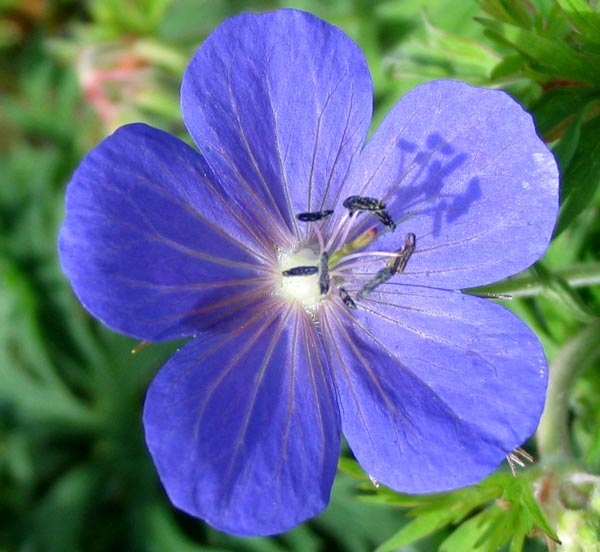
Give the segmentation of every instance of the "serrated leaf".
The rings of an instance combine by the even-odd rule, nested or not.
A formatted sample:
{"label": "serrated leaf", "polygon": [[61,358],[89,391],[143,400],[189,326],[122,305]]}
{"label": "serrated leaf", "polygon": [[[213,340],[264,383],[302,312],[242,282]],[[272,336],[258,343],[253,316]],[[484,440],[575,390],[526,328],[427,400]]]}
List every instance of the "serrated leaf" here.
{"label": "serrated leaf", "polygon": [[486,509],[463,523],[447,538],[440,544],[439,552],[453,552],[460,551],[481,552],[486,551],[486,548],[479,545],[490,528],[488,519],[489,515],[488,510]]}
{"label": "serrated leaf", "polygon": [[526,481],[525,484],[521,484],[519,498],[521,504],[533,524],[543,531],[546,535],[556,542],[560,542],[556,533],[546,518],[539,505],[533,495],[529,485]]}
{"label": "serrated leaf", "polygon": [[592,6],[584,0],[557,0],[557,2],[564,12],[569,18],[575,27],[579,30],[586,40],[596,43],[600,43],[600,14],[592,8]]}
{"label": "serrated leaf", "polygon": [[454,524],[459,522],[475,509],[501,495],[503,491],[502,481],[504,476],[493,475],[480,484],[451,492],[416,496],[406,495],[407,499],[413,503],[412,509],[407,513],[407,517],[411,517],[415,519],[402,528],[387,541],[378,548],[376,552],[388,552],[409,544],[429,535],[450,524]]}
{"label": "serrated leaf", "polygon": [[379,546],[375,552],[392,552],[403,546],[413,543],[433,533],[455,521],[456,514],[448,510],[436,510],[420,515],[403,527],[389,539]]}
{"label": "serrated leaf", "polygon": [[501,0],[478,0],[481,10],[496,19],[500,21],[504,21],[509,23],[514,22],[514,19]]}
{"label": "serrated leaf", "polygon": [[573,80],[578,82],[594,84],[600,84],[600,57],[594,54],[578,52],[563,40],[545,37],[531,31],[508,24],[484,18],[476,19],[485,26],[489,36],[502,44],[510,46],[518,51],[523,57],[531,62],[534,70],[543,72],[550,77]]}

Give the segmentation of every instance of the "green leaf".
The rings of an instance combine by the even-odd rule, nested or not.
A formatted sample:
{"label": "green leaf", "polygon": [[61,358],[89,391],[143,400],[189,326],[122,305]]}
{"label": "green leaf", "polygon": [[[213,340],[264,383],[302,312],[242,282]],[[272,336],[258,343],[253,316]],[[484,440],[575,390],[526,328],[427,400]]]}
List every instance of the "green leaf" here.
{"label": "green leaf", "polygon": [[544,295],[551,300],[564,309],[565,313],[569,314],[576,319],[581,321],[588,322],[595,320],[598,316],[591,310],[572,287],[561,277],[545,268],[542,263],[538,263],[531,268],[532,272],[538,277],[544,288]]}
{"label": "green leaf", "polygon": [[[490,517],[490,510],[486,509],[463,523],[447,538],[442,543],[438,552],[454,552],[458,551],[481,552],[491,550],[479,544],[485,541],[485,537],[491,529],[490,524],[495,521],[493,517]],[[500,510],[496,505],[495,509]]]}
{"label": "green leaf", "polygon": [[582,126],[585,120],[586,109],[582,109],[576,114],[575,118],[566,130],[557,144],[553,149],[555,155],[562,175],[566,172],[580,143],[581,131]]}
{"label": "green leaf", "polygon": [[[445,527],[459,524],[441,545],[440,552],[451,552],[467,550],[475,552],[494,552],[511,542],[511,552],[520,552],[526,536],[536,527],[555,540],[556,535],[533,496],[531,478],[523,476],[516,478],[505,472],[499,472],[489,477],[478,485],[446,493],[414,496],[412,501],[417,502],[405,515],[414,519],[400,529],[389,539],[379,546],[376,552],[391,552],[412,544],[439,531]],[[466,519],[473,512],[483,507],[483,509]]]}
{"label": "green leaf", "polygon": [[529,482],[525,479],[515,478],[515,481],[519,488],[519,498],[521,506],[531,522],[540,529],[554,541],[559,542],[558,536],[548,521],[538,503],[533,495]]}
{"label": "green leaf", "polygon": [[508,9],[501,0],[477,0],[480,6],[482,11],[486,13],[495,19],[499,21],[503,21],[509,23],[515,22],[515,20]]}
{"label": "green leaf", "polygon": [[98,475],[91,464],[82,464],[61,475],[52,485],[50,489],[38,503],[31,516],[32,520],[31,531],[24,548],[30,550],[57,550],[71,551],[78,550],[89,512],[94,496],[97,491]]}
{"label": "green leaf", "polygon": [[340,457],[338,464],[338,470],[350,476],[363,481],[368,481],[368,477],[359,464],[355,460],[348,458],[344,457]]}
{"label": "green leaf", "polygon": [[511,541],[510,552],[521,552],[525,536],[536,527],[540,529],[552,539],[558,542],[556,534],[548,522],[532,494],[530,480],[525,477],[513,477],[507,474],[502,476],[503,488],[501,496],[486,508],[460,525],[441,545],[440,552],[453,552],[457,550],[467,550],[475,552],[495,552]]}
{"label": "green leaf", "polygon": [[505,56],[492,70],[491,73],[491,79],[494,81],[501,81],[508,78],[513,77],[522,73],[524,63],[522,57],[517,54]]}
{"label": "green leaf", "polygon": [[563,179],[561,191],[562,196],[561,207],[555,235],[559,234],[566,229],[577,216],[590,205],[597,192],[600,185],[600,117],[596,117],[581,127],[579,143]]}
{"label": "green leaf", "polygon": [[597,363],[600,356],[600,320],[596,320],[582,329],[563,346],[551,365],[546,407],[542,416],[537,433],[537,442],[540,453],[543,457],[562,456],[568,456],[570,451],[570,433],[569,429],[570,413],[569,397],[573,386],[582,372]]}
{"label": "green leaf", "polygon": [[[412,504],[411,510],[406,515],[415,519],[403,527],[387,541],[378,548],[376,552],[390,552],[401,546],[407,545],[433,533],[448,525],[458,523],[468,515],[471,511],[495,498],[502,493],[502,476],[492,476],[480,484],[451,492],[426,495],[397,495],[401,497],[406,496]],[[392,499],[387,502],[393,504]],[[399,502],[402,503],[402,497]]]}
{"label": "green leaf", "polygon": [[148,552],[161,552],[165,551],[188,552],[228,552],[228,548],[196,544],[190,540],[185,534],[177,525],[175,521],[173,512],[163,501],[158,501],[145,505],[142,514],[142,518],[145,524],[147,533],[146,543]]}
{"label": "green leaf", "polygon": [[553,88],[545,92],[538,102],[531,106],[531,111],[534,115],[537,128],[539,132],[542,136],[550,135],[547,141],[553,141],[561,135],[558,131],[571,123],[578,113],[584,110],[589,103],[597,99],[595,90],[583,86],[581,87],[559,87]]}
{"label": "green leaf", "polygon": [[[545,294],[545,288],[538,275],[533,270],[529,269],[523,272],[496,283],[474,288],[463,290],[463,292],[489,297],[506,295],[513,298],[522,297],[532,297]],[[600,285],[600,262],[576,263],[570,266],[553,268],[553,273],[568,283],[571,288],[595,286]]]}
{"label": "green leaf", "polygon": [[445,509],[437,509],[419,515],[412,521],[403,527],[389,539],[377,548],[375,552],[392,552],[403,546],[405,546],[423,538],[454,522],[456,517],[456,513]]}
{"label": "green leaf", "polygon": [[[296,550],[300,552],[307,552],[311,549],[316,550],[333,549],[342,550],[346,552],[363,552],[367,550],[372,550],[386,537],[392,534],[402,522],[402,513],[399,509],[380,504],[372,504],[356,500],[356,489],[355,480],[341,473],[336,476],[332,492],[330,506],[314,520],[309,525],[318,529],[317,533],[321,535],[326,534],[329,541],[335,541],[337,547],[331,545],[323,548],[323,543],[316,543],[313,538],[312,549],[303,541],[299,541],[294,549],[289,543],[286,550]],[[368,482],[373,491],[372,483]]]}
{"label": "green leaf", "polygon": [[584,0],[556,0],[560,6],[567,15],[573,24],[588,41],[600,44],[600,13],[592,8],[590,4]]}
{"label": "green leaf", "polygon": [[519,525],[515,530],[512,537],[510,545],[509,552],[522,552],[526,537],[529,531],[523,527]]}
{"label": "green leaf", "polygon": [[138,0],[134,2],[124,2],[120,0],[92,0],[89,7],[96,25],[104,27],[107,36],[115,36],[131,33],[145,35],[155,32],[164,14],[172,0]]}
{"label": "green leaf", "polygon": [[389,56],[395,72],[424,75],[428,73],[442,77],[456,77],[474,84],[488,84],[490,74],[494,66],[498,64],[499,56],[484,45],[480,41],[473,38],[447,32],[431,23],[428,19],[424,17],[425,40],[415,39],[409,40],[402,48],[401,55]]}
{"label": "green leaf", "polygon": [[525,59],[529,60],[534,70],[541,72],[550,77],[573,80],[579,82],[600,85],[600,57],[588,52],[578,52],[566,42],[555,37],[548,38],[531,31],[505,23],[483,18],[476,19],[485,26],[488,35],[500,43],[516,49]]}

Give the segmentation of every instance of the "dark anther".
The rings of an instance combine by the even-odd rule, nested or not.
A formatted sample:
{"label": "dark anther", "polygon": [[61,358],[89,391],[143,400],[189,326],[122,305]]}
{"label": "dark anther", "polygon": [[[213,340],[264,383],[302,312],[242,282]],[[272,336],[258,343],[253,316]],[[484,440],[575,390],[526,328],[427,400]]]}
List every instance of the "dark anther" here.
{"label": "dark anther", "polygon": [[339,289],[339,293],[342,300],[347,307],[351,309],[356,309],[356,304],[349,294],[346,290],[345,288],[341,287]]}
{"label": "dark anther", "polygon": [[282,272],[282,276],[299,276],[312,275],[316,274],[320,271],[317,266],[297,266]]}
{"label": "dark anther", "polygon": [[323,252],[320,259],[320,273],[319,282],[320,292],[322,296],[328,293],[330,285],[329,272],[329,265],[328,267],[329,259],[329,255],[327,252]]}
{"label": "dark anther", "polygon": [[410,233],[405,236],[404,246],[395,252],[396,256],[386,263],[385,267],[377,272],[374,277],[363,286],[356,295],[356,300],[359,301],[363,299],[377,288],[377,287],[386,282],[396,274],[404,271],[409,259],[415,250],[416,240],[415,234]]}
{"label": "dark anther", "polygon": [[407,264],[409,259],[415,250],[416,240],[415,234],[410,233],[405,236],[404,246],[396,252],[397,256],[387,263],[387,267],[391,270],[393,274],[403,272]]}
{"label": "dark anther", "polygon": [[374,198],[361,196],[350,196],[343,201],[343,206],[349,210],[351,214],[357,211],[366,211],[373,212],[383,210],[385,210],[386,206],[383,202]]}
{"label": "dark anther", "polygon": [[334,212],[331,208],[330,210],[326,210],[311,212],[305,212],[297,214],[296,217],[299,220],[303,222],[312,222],[321,220],[326,218],[330,216]]}
{"label": "dark anther", "polygon": [[389,227],[394,232],[396,225],[389,213],[384,209],[378,210],[373,213],[383,225]]}
{"label": "dark anther", "polygon": [[375,198],[360,196],[351,196],[344,200],[343,204],[350,212],[352,214],[357,211],[366,211],[372,213],[385,226],[389,228],[393,231],[397,226],[386,209],[386,204],[383,202]]}

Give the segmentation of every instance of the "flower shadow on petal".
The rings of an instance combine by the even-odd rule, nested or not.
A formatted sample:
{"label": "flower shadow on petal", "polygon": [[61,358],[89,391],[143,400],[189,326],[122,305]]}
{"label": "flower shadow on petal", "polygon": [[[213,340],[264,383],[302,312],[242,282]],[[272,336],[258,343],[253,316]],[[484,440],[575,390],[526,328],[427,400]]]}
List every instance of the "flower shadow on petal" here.
{"label": "flower shadow on petal", "polygon": [[[457,289],[494,282],[528,267],[542,255],[550,241],[558,206],[557,166],[552,154],[537,135],[531,117],[503,91],[478,89],[454,81],[436,81],[420,86],[401,99],[384,120],[366,145],[350,174],[346,194],[358,194],[382,199],[396,225],[396,232],[386,232],[371,249],[396,249],[407,231],[415,234],[417,245],[411,265],[403,276],[407,283]],[[374,223],[365,216],[356,234]]]}
{"label": "flower shadow on petal", "polygon": [[[443,139],[439,132],[428,135],[425,147],[420,148],[415,144],[410,144],[405,140],[398,140],[398,148],[404,151],[405,160],[400,167],[403,171],[396,175],[391,175],[391,181],[398,185],[392,185],[383,200],[387,202],[389,212],[394,220],[409,221],[413,214],[426,215],[432,218],[431,232],[434,237],[439,236],[444,223],[452,223],[468,213],[470,208],[481,196],[478,177],[474,177],[460,186],[446,182],[468,161],[469,153],[457,153],[448,141]],[[410,160],[409,153],[415,156]]]}

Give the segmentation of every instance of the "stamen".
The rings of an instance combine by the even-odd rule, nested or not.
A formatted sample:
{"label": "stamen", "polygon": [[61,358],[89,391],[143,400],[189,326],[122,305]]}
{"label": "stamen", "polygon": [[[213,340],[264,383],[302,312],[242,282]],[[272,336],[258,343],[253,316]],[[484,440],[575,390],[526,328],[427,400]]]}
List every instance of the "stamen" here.
{"label": "stamen", "polygon": [[391,216],[385,209],[381,209],[383,210],[378,210],[373,213],[383,225],[389,227],[394,232],[396,225]]}
{"label": "stamen", "polygon": [[342,258],[336,266],[336,268],[347,265],[356,259],[359,259],[363,262],[359,263],[353,262],[350,266],[355,267],[361,265],[367,265],[380,262],[382,257],[389,257],[394,259],[398,256],[396,252],[377,251],[364,251],[347,255]]}
{"label": "stamen", "polygon": [[373,212],[383,210],[385,210],[386,206],[383,202],[375,198],[355,195],[356,196],[350,196],[343,201],[343,206],[349,210],[351,215],[356,211],[368,211]]}
{"label": "stamen", "polygon": [[405,236],[404,245],[396,252],[397,256],[393,260],[389,261],[386,266],[392,271],[392,274],[403,272],[409,260],[415,249],[416,241],[415,233],[410,233]]}
{"label": "stamen", "polygon": [[326,218],[333,214],[334,210],[330,209],[331,210],[326,210],[311,212],[305,212],[297,214],[296,217],[299,220],[303,222],[313,222],[325,219]]}
{"label": "stamen", "polygon": [[376,489],[380,487],[380,484],[377,479],[375,479],[372,475],[368,475],[369,479],[372,484]]}
{"label": "stamen", "polygon": [[152,343],[150,341],[146,341],[144,340],[137,344],[131,351],[132,354],[136,354],[146,347]]}
{"label": "stamen", "polygon": [[[335,243],[338,242],[343,243],[351,227],[351,222],[353,217],[349,214],[345,214],[333,230],[326,245],[324,249],[328,251],[332,250]],[[343,235],[342,240],[338,239],[343,230]]]}
{"label": "stamen", "polygon": [[373,227],[366,230],[353,240],[340,249],[332,256],[331,261],[332,265],[334,265],[349,253],[364,248],[376,238],[378,233],[376,228]]}
{"label": "stamen", "polygon": [[382,201],[375,198],[363,196],[350,196],[343,202],[343,206],[347,208],[351,214],[360,211],[366,211],[372,213],[385,226],[394,231],[396,227],[395,222],[386,209],[386,204]]}
{"label": "stamen", "polygon": [[313,275],[319,273],[319,268],[316,266],[297,266],[281,272],[283,276],[300,276]]}
{"label": "stamen", "polygon": [[318,226],[313,226],[312,228],[317,238],[319,245],[319,250],[321,251],[325,251],[325,245],[323,236],[321,230]]}
{"label": "stamen", "polygon": [[320,259],[320,269],[319,286],[321,295],[324,295],[328,293],[330,287],[329,268],[329,255],[327,252],[323,252]]}
{"label": "stamen", "polygon": [[341,287],[339,289],[339,293],[342,300],[347,307],[351,309],[356,309],[356,304],[349,294],[345,288]]}
{"label": "stamen", "polygon": [[359,301],[363,299],[373,291],[379,286],[389,280],[394,274],[391,269],[386,266],[386,267],[380,270],[376,273],[375,277],[366,283],[359,291],[356,295],[356,299]]}
{"label": "stamen", "polygon": [[525,464],[523,459],[528,461],[534,464],[535,460],[534,457],[530,455],[527,451],[520,447],[518,447],[510,453],[506,458],[514,478],[518,476],[516,465],[520,466],[521,468],[525,468]]}
{"label": "stamen", "polygon": [[415,234],[410,233],[405,236],[404,245],[397,251],[397,255],[394,259],[387,262],[385,267],[377,272],[374,277],[363,286],[356,295],[356,300],[360,301],[372,292],[379,286],[386,282],[396,274],[404,271],[409,259],[415,250],[416,239]]}

